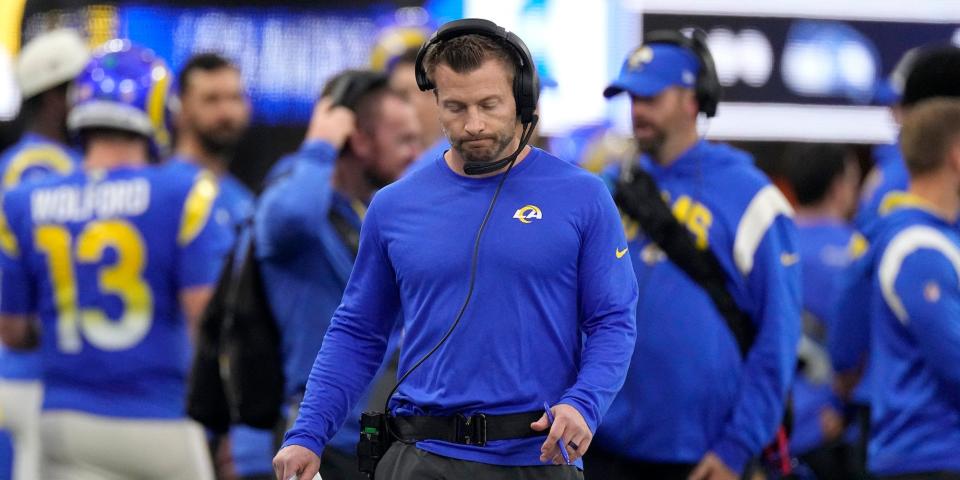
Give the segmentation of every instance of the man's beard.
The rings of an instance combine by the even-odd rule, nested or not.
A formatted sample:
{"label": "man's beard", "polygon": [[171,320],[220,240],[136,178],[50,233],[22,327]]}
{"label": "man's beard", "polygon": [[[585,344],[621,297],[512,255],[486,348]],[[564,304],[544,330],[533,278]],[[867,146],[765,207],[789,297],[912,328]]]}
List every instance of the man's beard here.
{"label": "man's beard", "polygon": [[204,149],[210,154],[220,156],[229,156],[235,151],[246,129],[238,128],[229,129],[225,128],[219,128],[209,131],[203,131],[197,130],[197,136]]}
{"label": "man's beard", "polygon": [[654,158],[664,144],[666,139],[666,134],[661,130],[653,126],[653,135],[643,139],[635,137],[635,142],[638,150]]}
{"label": "man's beard", "polygon": [[[505,156],[504,151],[510,145],[514,139],[512,130],[509,134],[499,134],[491,136],[478,137],[474,137],[463,139],[458,139],[452,142],[452,146],[466,162],[489,163],[499,160]],[[477,150],[464,148],[464,143],[471,140],[478,140],[481,139],[489,139],[493,140],[493,148]]]}

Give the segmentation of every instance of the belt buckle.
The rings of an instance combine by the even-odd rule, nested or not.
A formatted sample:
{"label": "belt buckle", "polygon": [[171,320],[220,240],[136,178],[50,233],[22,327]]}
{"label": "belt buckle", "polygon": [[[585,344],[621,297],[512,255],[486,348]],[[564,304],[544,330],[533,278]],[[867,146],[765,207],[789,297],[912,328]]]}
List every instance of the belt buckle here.
{"label": "belt buckle", "polygon": [[457,432],[457,440],[466,445],[481,446],[485,446],[487,441],[487,419],[484,413],[479,413],[468,417],[458,413]]}

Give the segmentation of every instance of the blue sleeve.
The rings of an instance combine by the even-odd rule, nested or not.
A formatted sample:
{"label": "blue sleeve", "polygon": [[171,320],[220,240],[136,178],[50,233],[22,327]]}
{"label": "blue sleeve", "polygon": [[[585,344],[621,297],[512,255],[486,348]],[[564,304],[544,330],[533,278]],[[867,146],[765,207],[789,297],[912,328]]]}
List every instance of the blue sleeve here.
{"label": "blue sleeve", "polygon": [[619,213],[610,196],[598,186],[598,195],[586,212],[587,220],[583,228],[578,270],[578,285],[581,328],[586,338],[576,383],[566,391],[560,401],[576,408],[583,416],[593,433],[610,404],[623,385],[635,345],[636,329],[636,306],[638,298],[638,287],[630,257],[625,254],[627,245]]}
{"label": "blue sleeve", "polygon": [[866,356],[869,346],[869,321],[867,315],[872,289],[872,278],[870,274],[870,254],[856,260],[844,269],[841,275],[839,291],[830,330],[827,333],[827,346],[834,369],[838,372],[846,372],[859,368]]}
{"label": "blue sleeve", "polygon": [[916,341],[918,349],[928,365],[940,381],[942,389],[956,405],[960,405],[960,323],[960,289],[957,269],[943,254],[935,250],[924,249],[911,254],[904,260],[894,286],[907,314],[906,327]]}
{"label": "blue sleeve", "polygon": [[310,449],[319,456],[327,442],[333,437],[376,373],[383,359],[389,335],[394,326],[400,310],[399,292],[395,273],[386,253],[386,245],[381,241],[377,219],[376,196],[367,213],[361,229],[358,255],[341,303],[334,314],[307,382],[305,397],[294,425],[285,435],[284,446],[297,445]]}
{"label": "blue sleeve", "polygon": [[742,471],[748,460],[758,454],[773,438],[783,416],[785,402],[796,367],[798,342],[800,337],[801,297],[800,266],[798,262],[787,263],[784,259],[798,253],[797,232],[792,220],[784,216],[779,216],[765,234],[754,256],[754,265],[747,278],[749,290],[757,303],[753,318],[758,330],[755,341],[745,360],[737,401],[724,427],[723,433],[712,449],[729,467],[738,472]]}
{"label": "blue sleeve", "polygon": [[310,170],[298,167],[297,163],[303,161],[308,157],[332,162],[336,154],[332,146],[324,142],[312,142],[307,144],[298,152],[281,160],[278,166],[285,166],[285,173],[277,172],[273,182],[263,194],[256,212],[256,222],[259,254],[261,258],[276,258],[286,255],[300,255],[299,250],[305,241],[317,236],[318,230],[314,224],[316,214],[314,207],[318,201],[314,176],[309,175]]}
{"label": "blue sleeve", "polygon": [[21,226],[20,208],[15,208],[24,204],[18,203],[7,194],[0,209],[0,313],[17,315],[22,314],[30,314],[35,312],[35,301],[34,282],[30,281],[29,272],[24,260],[25,254],[21,247],[29,247],[16,235]]}
{"label": "blue sleeve", "polygon": [[177,238],[178,253],[177,258],[177,285],[178,289],[212,285],[216,282],[226,256],[229,252],[233,238],[232,225],[223,224],[215,219],[214,212],[223,207],[216,180],[209,172],[203,171],[195,176],[183,202],[180,217]]}

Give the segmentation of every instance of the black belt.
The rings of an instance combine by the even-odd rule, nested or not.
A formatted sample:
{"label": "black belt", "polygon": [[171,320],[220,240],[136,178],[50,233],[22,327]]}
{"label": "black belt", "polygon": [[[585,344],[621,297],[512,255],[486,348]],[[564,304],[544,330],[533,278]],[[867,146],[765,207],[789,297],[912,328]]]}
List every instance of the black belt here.
{"label": "black belt", "polygon": [[438,440],[467,445],[483,446],[489,441],[546,436],[546,431],[538,432],[531,429],[529,425],[543,417],[543,410],[505,415],[487,415],[480,413],[468,417],[463,415],[447,416],[405,416],[389,417],[390,427],[404,442],[414,442],[424,440]]}

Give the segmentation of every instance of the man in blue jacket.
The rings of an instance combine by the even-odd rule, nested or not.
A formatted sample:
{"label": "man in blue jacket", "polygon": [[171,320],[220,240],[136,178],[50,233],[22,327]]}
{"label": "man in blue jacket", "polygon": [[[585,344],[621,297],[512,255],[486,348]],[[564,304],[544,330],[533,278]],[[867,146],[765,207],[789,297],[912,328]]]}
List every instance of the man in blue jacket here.
{"label": "man in blue jacket", "polygon": [[[842,288],[846,293],[837,296],[843,300],[838,306],[837,322],[828,340],[829,351],[834,368],[844,381],[844,389],[852,388],[851,403],[856,406],[858,419],[863,431],[869,423],[870,386],[873,373],[873,364],[868,357],[870,326],[865,314],[867,310],[866,299],[870,288],[866,279],[868,266],[863,262],[855,262],[843,275]],[[936,97],[960,97],[960,47],[946,46],[942,47],[921,47],[910,61],[897,110],[901,118],[923,102]],[[897,144],[883,149],[883,157],[874,168],[864,187],[866,202],[862,202],[857,213],[856,226],[869,243],[879,231],[875,224],[883,211],[904,202],[908,179],[907,169]],[[859,431],[856,446],[857,466],[862,468],[866,455],[863,448],[869,436],[869,432]]]}
{"label": "man in blue jacket", "polygon": [[[678,267],[628,217],[626,222],[630,253],[640,287],[637,323],[637,341],[628,377],[597,435],[598,451],[588,458],[586,476],[597,479],[642,478],[727,480],[738,478],[752,458],[771,442],[783,416],[784,404],[794,374],[800,327],[800,278],[797,240],[790,206],[777,188],[754,165],[748,153],[700,139],[696,127],[698,110],[712,115],[719,89],[705,43],[679,40],[651,41],[630,53],[617,79],[603,92],[608,97],[627,91],[631,98],[634,136],[643,155],[641,166],[653,177],[677,220],[688,229],[697,248],[710,250],[723,268],[726,287],[741,311],[747,314],[757,335],[744,359],[733,334],[707,292]],[[660,38],[677,38],[670,34],[660,34]]]}
{"label": "man in blue jacket", "polygon": [[[522,132],[529,134],[534,120],[536,78],[527,52],[518,38],[489,22],[470,19],[443,27],[426,51],[420,88],[434,87],[440,108],[440,121],[453,147],[432,163],[385,188],[374,197],[364,221],[356,263],[309,379],[299,416],[274,461],[277,478],[313,478],[329,440],[376,371],[398,316],[403,319],[404,334],[398,369],[406,378],[389,404],[391,432],[402,439],[392,445],[377,467],[377,478],[579,479],[580,456],[589,450],[592,434],[622,382],[634,343],[635,276],[625,254],[627,247],[616,208],[601,180],[541,150],[523,145]],[[484,32],[464,34],[455,27]]]}
{"label": "man in blue jacket", "polygon": [[[352,105],[355,115],[343,108],[331,108],[330,99],[322,100],[315,108],[303,147],[296,153],[283,159],[269,174],[268,187],[262,195],[256,214],[255,231],[258,258],[270,304],[281,328],[288,397],[296,399],[302,397],[312,365],[335,310],[339,304],[356,258],[361,224],[373,194],[381,187],[397,179],[420,152],[419,129],[415,109],[402,95],[388,88],[386,76],[380,75],[379,79],[367,84]],[[321,472],[327,478],[363,478],[357,469],[356,446],[359,436],[358,418],[369,402],[369,391],[347,417],[340,430],[328,443]],[[374,79],[374,72],[346,72],[330,80],[327,87],[365,75]],[[349,146],[338,149],[333,146],[349,142]]]}
{"label": "man in blue jacket", "polygon": [[960,100],[940,98],[917,104],[907,116],[901,132],[901,147],[910,176],[909,191],[898,200],[882,207],[870,249],[862,261],[867,267],[868,282],[865,297],[870,326],[869,352],[871,365],[871,417],[868,463],[869,471],[876,476],[903,479],[960,479],[960,371],[956,367],[960,359],[960,287],[960,241],[955,228],[960,206]]}

